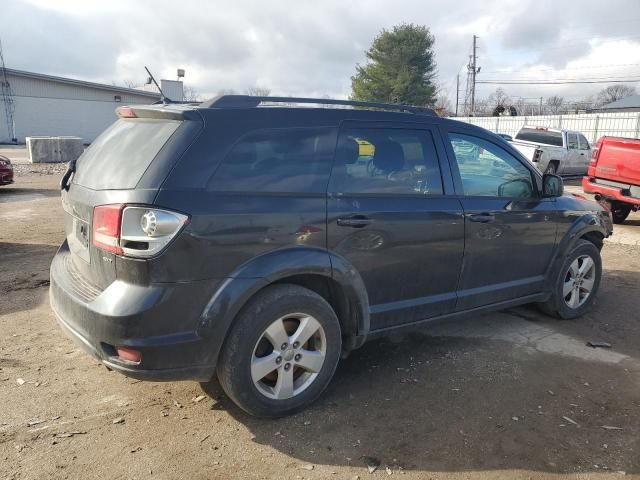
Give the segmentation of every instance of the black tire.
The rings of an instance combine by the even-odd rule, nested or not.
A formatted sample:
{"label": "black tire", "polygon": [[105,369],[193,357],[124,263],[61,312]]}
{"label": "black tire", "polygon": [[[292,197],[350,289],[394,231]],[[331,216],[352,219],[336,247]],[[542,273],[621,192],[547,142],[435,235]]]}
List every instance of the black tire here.
{"label": "black tire", "polygon": [[613,222],[616,224],[622,224],[626,220],[630,213],[633,208],[629,205],[621,202],[613,201],[611,204],[611,210]]}
{"label": "black tire", "polygon": [[[602,264],[599,249],[592,243],[586,240],[580,239],[565,259],[554,283],[552,296],[545,302],[537,304],[543,312],[551,316],[562,319],[571,319],[579,317],[586,313],[592,307],[598,291],[602,273]],[[595,272],[593,287],[589,295],[584,302],[576,308],[571,308],[565,301],[563,294],[563,287],[571,264],[578,258],[587,255],[593,260]]]}
{"label": "black tire", "polygon": [[556,162],[552,162],[549,162],[544,172],[544,173],[549,174],[556,174],[557,170],[557,166]]}
{"label": "black tire", "polygon": [[[252,415],[262,417],[279,417],[291,414],[304,408],[317,399],[327,386],[334,375],[341,354],[341,330],[337,316],[327,301],[315,292],[296,285],[278,284],[266,288],[251,299],[238,315],[224,343],[216,370],[219,382],[225,392],[241,409]],[[263,394],[254,383],[251,374],[251,363],[256,346],[269,326],[278,319],[294,313],[301,313],[312,316],[322,327],[326,341],[324,361],[315,378],[306,389],[290,398],[284,399],[272,399]]]}

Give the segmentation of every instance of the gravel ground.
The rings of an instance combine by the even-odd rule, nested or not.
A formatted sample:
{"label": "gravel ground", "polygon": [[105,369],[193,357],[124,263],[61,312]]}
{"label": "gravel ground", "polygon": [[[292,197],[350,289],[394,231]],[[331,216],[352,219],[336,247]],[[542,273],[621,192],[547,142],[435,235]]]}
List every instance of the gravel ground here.
{"label": "gravel ground", "polygon": [[25,163],[21,164],[13,164],[15,177],[21,177],[39,175],[61,175],[66,171],[67,163],[44,163],[36,164]]}
{"label": "gravel ground", "polygon": [[[372,341],[340,363],[336,377],[323,397],[306,411],[282,420],[258,420],[241,413],[215,384],[139,382],[109,371],[79,350],[59,329],[48,306],[48,265],[63,237],[62,213],[57,186],[63,166],[19,166],[15,186],[0,188],[0,431],[0,479],[60,478],[327,479],[381,478],[393,475],[417,479],[460,479],[601,478],[640,477],[640,299],[640,247],[609,240],[603,251],[605,275],[594,312],[577,321],[555,321],[528,307],[492,314]],[[624,227],[625,237],[637,242],[638,215]],[[610,342],[612,349],[592,349],[584,344],[590,340]]]}

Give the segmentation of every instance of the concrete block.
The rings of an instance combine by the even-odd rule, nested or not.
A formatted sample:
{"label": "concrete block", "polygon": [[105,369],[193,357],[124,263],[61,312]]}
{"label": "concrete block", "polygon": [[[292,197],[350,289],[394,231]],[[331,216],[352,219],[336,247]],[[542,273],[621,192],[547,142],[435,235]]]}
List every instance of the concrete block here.
{"label": "concrete block", "polygon": [[81,137],[52,137],[39,136],[35,137],[26,137],[26,142],[30,163],[60,163],[75,160],[84,152],[84,146]]}

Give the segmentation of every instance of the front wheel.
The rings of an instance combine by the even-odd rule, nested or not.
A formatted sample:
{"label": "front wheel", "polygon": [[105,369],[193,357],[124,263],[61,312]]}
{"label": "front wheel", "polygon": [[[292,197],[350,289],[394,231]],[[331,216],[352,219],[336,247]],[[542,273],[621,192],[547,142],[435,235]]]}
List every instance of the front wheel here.
{"label": "front wheel", "polygon": [[538,305],[545,313],[563,319],[571,319],[581,316],[589,310],[593,304],[599,287],[602,273],[602,267],[600,253],[597,247],[591,242],[579,239],[576,245],[564,261],[554,285],[554,291],[548,301]]}
{"label": "front wheel", "polygon": [[238,316],[225,342],[217,368],[219,382],[229,397],[241,408],[250,414],[265,417],[275,417],[287,415],[306,407],[320,395],[332,378],[339,360],[341,349],[341,329],[335,313],[326,300],[314,292],[296,285],[281,284],[268,287],[251,300]]}
{"label": "front wheel", "polygon": [[626,204],[621,202],[613,201],[611,204],[611,211],[613,222],[616,224],[621,224],[626,220],[630,213],[632,209],[631,205]]}

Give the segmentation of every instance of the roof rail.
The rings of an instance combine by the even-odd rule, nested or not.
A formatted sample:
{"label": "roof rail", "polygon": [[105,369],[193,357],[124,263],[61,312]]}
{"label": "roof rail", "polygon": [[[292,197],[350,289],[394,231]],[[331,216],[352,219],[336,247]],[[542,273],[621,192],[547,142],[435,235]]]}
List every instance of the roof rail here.
{"label": "roof rail", "polygon": [[204,108],[221,108],[225,109],[242,108],[253,108],[258,106],[263,103],[286,103],[309,104],[332,105],[339,105],[383,109],[381,110],[400,111],[434,116],[438,116],[431,108],[412,106],[414,105],[378,103],[347,100],[288,97],[253,96],[247,95],[221,95],[199,104]]}

